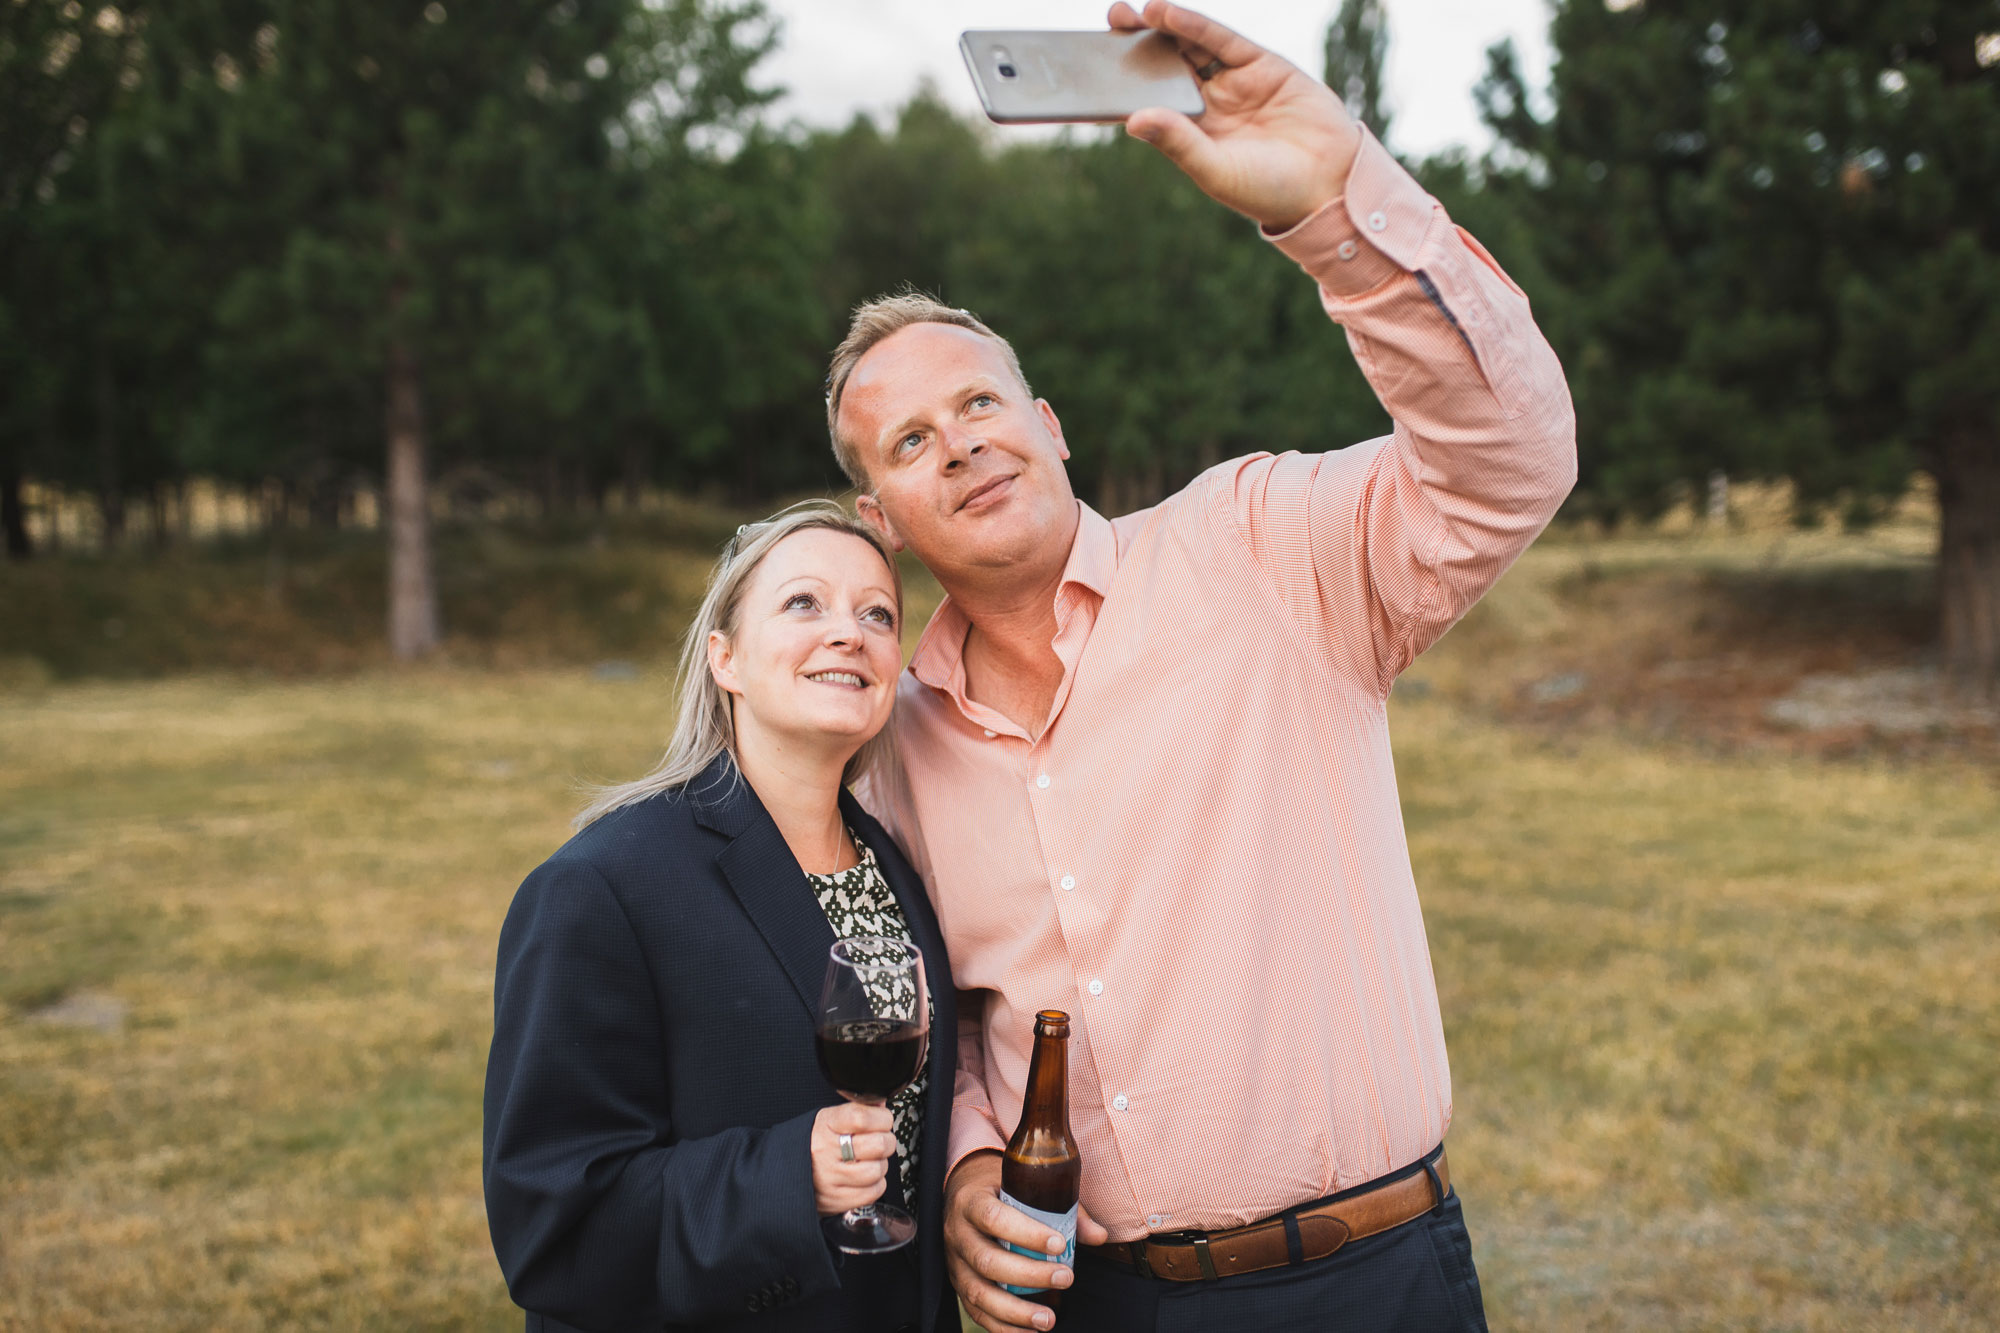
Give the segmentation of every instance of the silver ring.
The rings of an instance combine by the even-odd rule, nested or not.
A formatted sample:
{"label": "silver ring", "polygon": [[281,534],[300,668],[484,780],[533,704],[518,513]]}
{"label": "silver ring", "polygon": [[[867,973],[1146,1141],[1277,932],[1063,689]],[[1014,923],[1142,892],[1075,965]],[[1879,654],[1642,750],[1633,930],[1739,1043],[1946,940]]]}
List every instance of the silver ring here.
{"label": "silver ring", "polygon": [[1208,81],[1212,79],[1226,67],[1220,56],[1212,59],[1195,71],[1199,80]]}
{"label": "silver ring", "polygon": [[848,1133],[842,1133],[838,1135],[839,1153],[843,1162],[855,1162],[856,1158],[852,1135]]}

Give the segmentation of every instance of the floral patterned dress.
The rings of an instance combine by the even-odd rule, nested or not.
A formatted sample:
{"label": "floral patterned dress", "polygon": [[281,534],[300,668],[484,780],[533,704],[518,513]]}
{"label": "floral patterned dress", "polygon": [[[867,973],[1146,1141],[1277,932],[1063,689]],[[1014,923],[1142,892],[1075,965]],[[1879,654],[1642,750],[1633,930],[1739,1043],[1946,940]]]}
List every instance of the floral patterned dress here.
{"label": "floral patterned dress", "polygon": [[[914,944],[907,922],[868,845],[849,830],[860,859],[853,868],[830,874],[806,874],[837,937],[880,936]],[[919,1172],[918,1158],[928,1080],[928,1058],[913,1084],[889,1102],[900,1151],[897,1162],[903,1195],[910,1212],[915,1215]],[[928,1016],[934,1020],[934,1003],[926,996]]]}

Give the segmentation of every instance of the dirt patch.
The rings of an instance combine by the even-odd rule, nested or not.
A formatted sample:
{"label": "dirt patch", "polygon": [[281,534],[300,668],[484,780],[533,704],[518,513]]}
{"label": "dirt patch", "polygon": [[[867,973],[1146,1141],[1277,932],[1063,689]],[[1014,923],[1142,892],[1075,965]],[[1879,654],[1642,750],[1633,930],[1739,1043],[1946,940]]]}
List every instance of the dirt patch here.
{"label": "dirt patch", "polygon": [[1814,733],[1862,727],[1888,736],[1933,735],[2000,727],[2000,706],[1955,695],[1934,665],[1871,671],[1848,675],[1829,674],[1804,677],[1789,694],[1766,707],[1766,716],[1777,725]]}
{"label": "dirt patch", "polygon": [[1767,749],[1808,756],[1953,754],[2000,762],[2000,706],[1952,695],[1937,669],[1933,649],[1937,605],[1930,571],[1916,563],[1831,562],[1793,569],[1751,559],[1690,559],[1606,566],[1584,550],[1557,550],[1524,567],[1440,647],[1440,656],[1461,659],[1440,675],[1446,689],[1515,722],[1542,729],[1607,728],[1720,749]]}

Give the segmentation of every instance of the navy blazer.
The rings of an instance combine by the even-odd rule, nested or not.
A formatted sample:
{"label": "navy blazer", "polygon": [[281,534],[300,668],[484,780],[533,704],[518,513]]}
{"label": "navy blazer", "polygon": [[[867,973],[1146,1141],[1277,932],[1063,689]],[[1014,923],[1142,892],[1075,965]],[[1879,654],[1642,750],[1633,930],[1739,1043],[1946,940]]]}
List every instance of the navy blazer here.
{"label": "navy blazer", "polygon": [[[844,1257],[824,1239],[812,1191],[809,1136],[817,1112],[842,1100],[816,1066],[813,1025],[833,932],[808,881],[755,792],[725,757],[685,787],[612,812],[576,835],[521,885],[501,931],[495,989],[495,1028],[485,1087],[483,1180],[491,1235],[512,1298],[528,1311],[528,1333],[703,1328],[812,1333],[956,1333],[956,1304],[945,1282],[940,1214],[957,1036],[953,985],[939,929],[918,877],[883,828],[844,791],[839,799],[846,822],[872,850],[924,956],[934,1007],[915,1243],[888,1256]],[[901,1196],[893,1168],[887,1198]]]}

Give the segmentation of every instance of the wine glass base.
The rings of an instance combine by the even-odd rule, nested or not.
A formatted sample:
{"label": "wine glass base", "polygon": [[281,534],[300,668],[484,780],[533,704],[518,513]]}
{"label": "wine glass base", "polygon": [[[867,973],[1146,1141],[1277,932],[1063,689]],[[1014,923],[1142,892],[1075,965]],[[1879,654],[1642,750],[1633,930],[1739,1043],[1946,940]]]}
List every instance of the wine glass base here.
{"label": "wine glass base", "polygon": [[834,1245],[844,1253],[858,1255],[881,1253],[898,1249],[908,1244],[915,1238],[917,1229],[914,1219],[900,1209],[887,1205],[878,1205],[868,1210],[850,1211],[834,1221],[829,1230]]}

